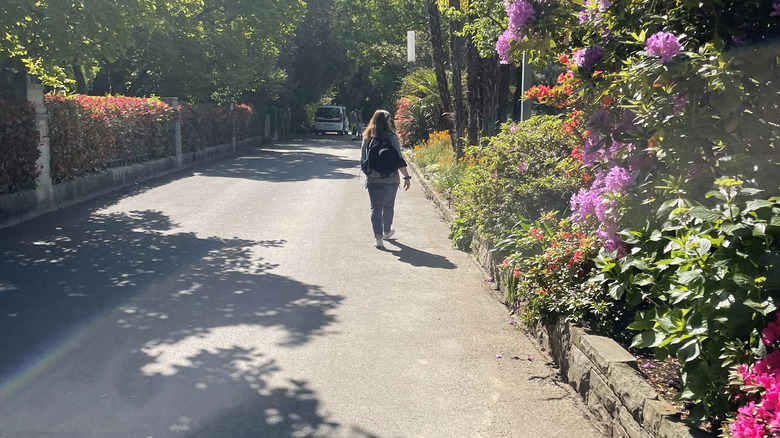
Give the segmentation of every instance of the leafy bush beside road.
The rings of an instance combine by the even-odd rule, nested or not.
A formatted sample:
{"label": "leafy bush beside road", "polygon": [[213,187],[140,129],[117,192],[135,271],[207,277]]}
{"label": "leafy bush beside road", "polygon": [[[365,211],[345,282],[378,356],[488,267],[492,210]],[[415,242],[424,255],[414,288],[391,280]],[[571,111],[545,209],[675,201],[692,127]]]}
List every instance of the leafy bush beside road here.
{"label": "leafy bush beside road", "polygon": [[467,168],[464,175],[454,193],[456,200],[455,208],[458,218],[451,226],[453,236],[476,232],[494,244],[505,237],[502,231],[510,229],[516,224],[519,216],[527,218],[539,218],[549,210],[565,210],[572,193],[578,189],[586,178],[576,157],[577,138],[563,129],[565,121],[554,116],[539,116],[518,124],[506,124],[498,135],[485,142],[485,146],[469,148],[466,155],[472,157],[478,164]]}
{"label": "leafy bush beside road", "polygon": [[10,192],[15,190],[33,187],[39,170],[35,166],[40,154],[38,147],[39,135],[35,120],[35,111],[32,104],[26,103],[21,104],[4,99],[0,99],[0,193]]}
{"label": "leafy bush beside road", "polygon": [[52,164],[52,178],[56,183],[112,167],[164,157],[172,155],[173,137],[173,108],[158,100],[143,98],[46,95],[45,104],[51,115],[49,123]]}

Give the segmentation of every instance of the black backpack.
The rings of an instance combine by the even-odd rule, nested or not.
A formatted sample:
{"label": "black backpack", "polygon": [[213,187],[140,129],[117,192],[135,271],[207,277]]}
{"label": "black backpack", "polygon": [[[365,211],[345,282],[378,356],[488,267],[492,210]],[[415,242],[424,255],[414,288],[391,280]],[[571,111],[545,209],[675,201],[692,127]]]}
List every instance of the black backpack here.
{"label": "black backpack", "polygon": [[361,162],[361,169],[367,175],[371,175],[376,171],[381,177],[386,178],[390,176],[402,166],[402,162],[398,152],[388,137],[377,137],[371,139],[366,149],[365,155]]}

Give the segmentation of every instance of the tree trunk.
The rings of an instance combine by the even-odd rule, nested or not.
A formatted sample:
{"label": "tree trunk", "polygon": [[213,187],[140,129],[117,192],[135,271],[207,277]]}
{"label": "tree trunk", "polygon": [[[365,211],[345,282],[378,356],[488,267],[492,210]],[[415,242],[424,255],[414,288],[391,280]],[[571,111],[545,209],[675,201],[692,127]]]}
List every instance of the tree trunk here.
{"label": "tree trunk", "polygon": [[523,73],[522,68],[515,67],[515,76],[516,86],[514,95],[513,99],[512,114],[512,119],[515,121],[519,121],[521,116],[521,108],[523,96],[524,91],[522,89],[523,83],[522,79],[523,77]]}
{"label": "tree trunk", "polygon": [[476,47],[471,41],[467,41],[467,95],[468,117],[468,145],[476,145],[478,141],[479,127],[480,90],[481,74],[479,62],[479,54]]}
{"label": "tree trunk", "polygon": [[85,78],[81,66],[75,63],[71,64],[76,82],[76,92],[79,94],[87,94],[87,88]]}
{"label": "tree trunk", "polygon": [[[453,89],[454,111],[455,120],[454,121],[455,132],[452,133],[453,139],[453,148],[457,158],[463,158],[463,143],[461,138],[465,127],[465,110],[463,102],[462,77],[462,37],[457,35],[462,31],[462,24],[457,20],[450,20],[450,52],[452,73]],[[450,6],[457,10],[461,10],[460,0],[450,0]]]}
{"label": "tree trunk", "polygon": [[501,123],[506,122],[508,118],[508,102],[506,98],[509,94],[509,89],[511,81],[511,67],[508,65],[504,65],[500,64],[498,58],[494,57],[494,63],[497,67],[499,80],[498,81],[498,88],[497,93],[498,98],[496,110],[497,121]]}
{"label": "tree trunk", "polygon": [[440,98],[442,107],[441,108],[444,114],[439,114],[439,120],[444,118],[447,124],[448,129],[452,132],[454,129],[451,116],[452,108],[452,97],[450,93],[445,70],[445,62],[443,50],[443,42],[441,32],[440,13],[437,0],[426,0],[427,17],[427,21],[431,45],[431,54]]}

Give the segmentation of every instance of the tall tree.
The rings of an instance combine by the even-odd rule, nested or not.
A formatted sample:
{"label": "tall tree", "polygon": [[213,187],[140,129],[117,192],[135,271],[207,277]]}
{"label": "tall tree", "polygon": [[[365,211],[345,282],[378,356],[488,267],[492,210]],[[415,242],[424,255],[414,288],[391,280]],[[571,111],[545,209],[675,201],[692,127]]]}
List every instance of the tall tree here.
{"label": "tall tree", "polygon": [[10,12],[0,13],[0,24],[5,25],[6,35],[0,37],[0,57],[14,58],[23,61],[29,72],[39,76],[45,84],[57,86],[75,84],[78,91],[84,91],[89,82],[98,77],[92,90],[141,94],[172,95],[195,100],[230,100],[279,80],[280,75],[275,63],[282,46],[290,40],[303,11],[303,0],[125,0],[121,1],[83,0],[68,2],[57,0],[7,0],[12,2]]}
{"label": "tall tree", "polygon": [[[452,98],[449,89],[446,73],[445,59],[443,50],[444,46],[441,31],[441,14],[437,0],[425,0],[427,16],[427,25],[430,41],[430,50],[443,112],[447,114],[447,119],[452,120],[451,114],[452,110]],[[451,126],[449,130],[453,130],[455,126]]]}
{"label": "tall tree", "polygon": [[[349,77],[345,78],[346,83],[358,82],[365,84],[360,100],[354,103],[364,107],[364,116],[369,116],[372,111],[379,108],[394,109],[398,98],[398,86],[401,78],[408,73],[409,66],[406,60],[406,36],[408,30],[423,31],[426,25],[425,8],[421,0],[335,0],[337,12],[332,25],[333,37],[344,45],[349,62],[353,67],[349,76],[361,75],[361,79],[355,81]],[[345,102],[350,105],[354,102]],[[349,96],[354,96],[350,91]]]}
{"label": "tall tree", "polygon": [[463,157],[464,151],[462,137],[464,133],[466,124],[466,109],[464,105],[463,98],[462,80],[463,38],[461,34],[463,30],[460,13],[461,8],[461,4],[460,0],[450,0],[450,6],[455,13],[451,14],[450,21],[450,63],[452,70],[454,120],[453,147],[457,158]]}

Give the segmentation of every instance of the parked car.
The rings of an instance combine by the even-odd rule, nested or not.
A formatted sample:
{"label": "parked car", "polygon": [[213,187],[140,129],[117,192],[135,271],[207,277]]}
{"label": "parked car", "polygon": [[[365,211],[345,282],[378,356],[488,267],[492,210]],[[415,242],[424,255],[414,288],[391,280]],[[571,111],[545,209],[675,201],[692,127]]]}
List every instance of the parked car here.
{"label": "parked car", "polygon": [[314,128],[315,134],[320,135],[326,132],[335,132],[341,135],[345,135],[349,130],[346,107],[331,105],[324,105],[318,107],[316,112]]}

